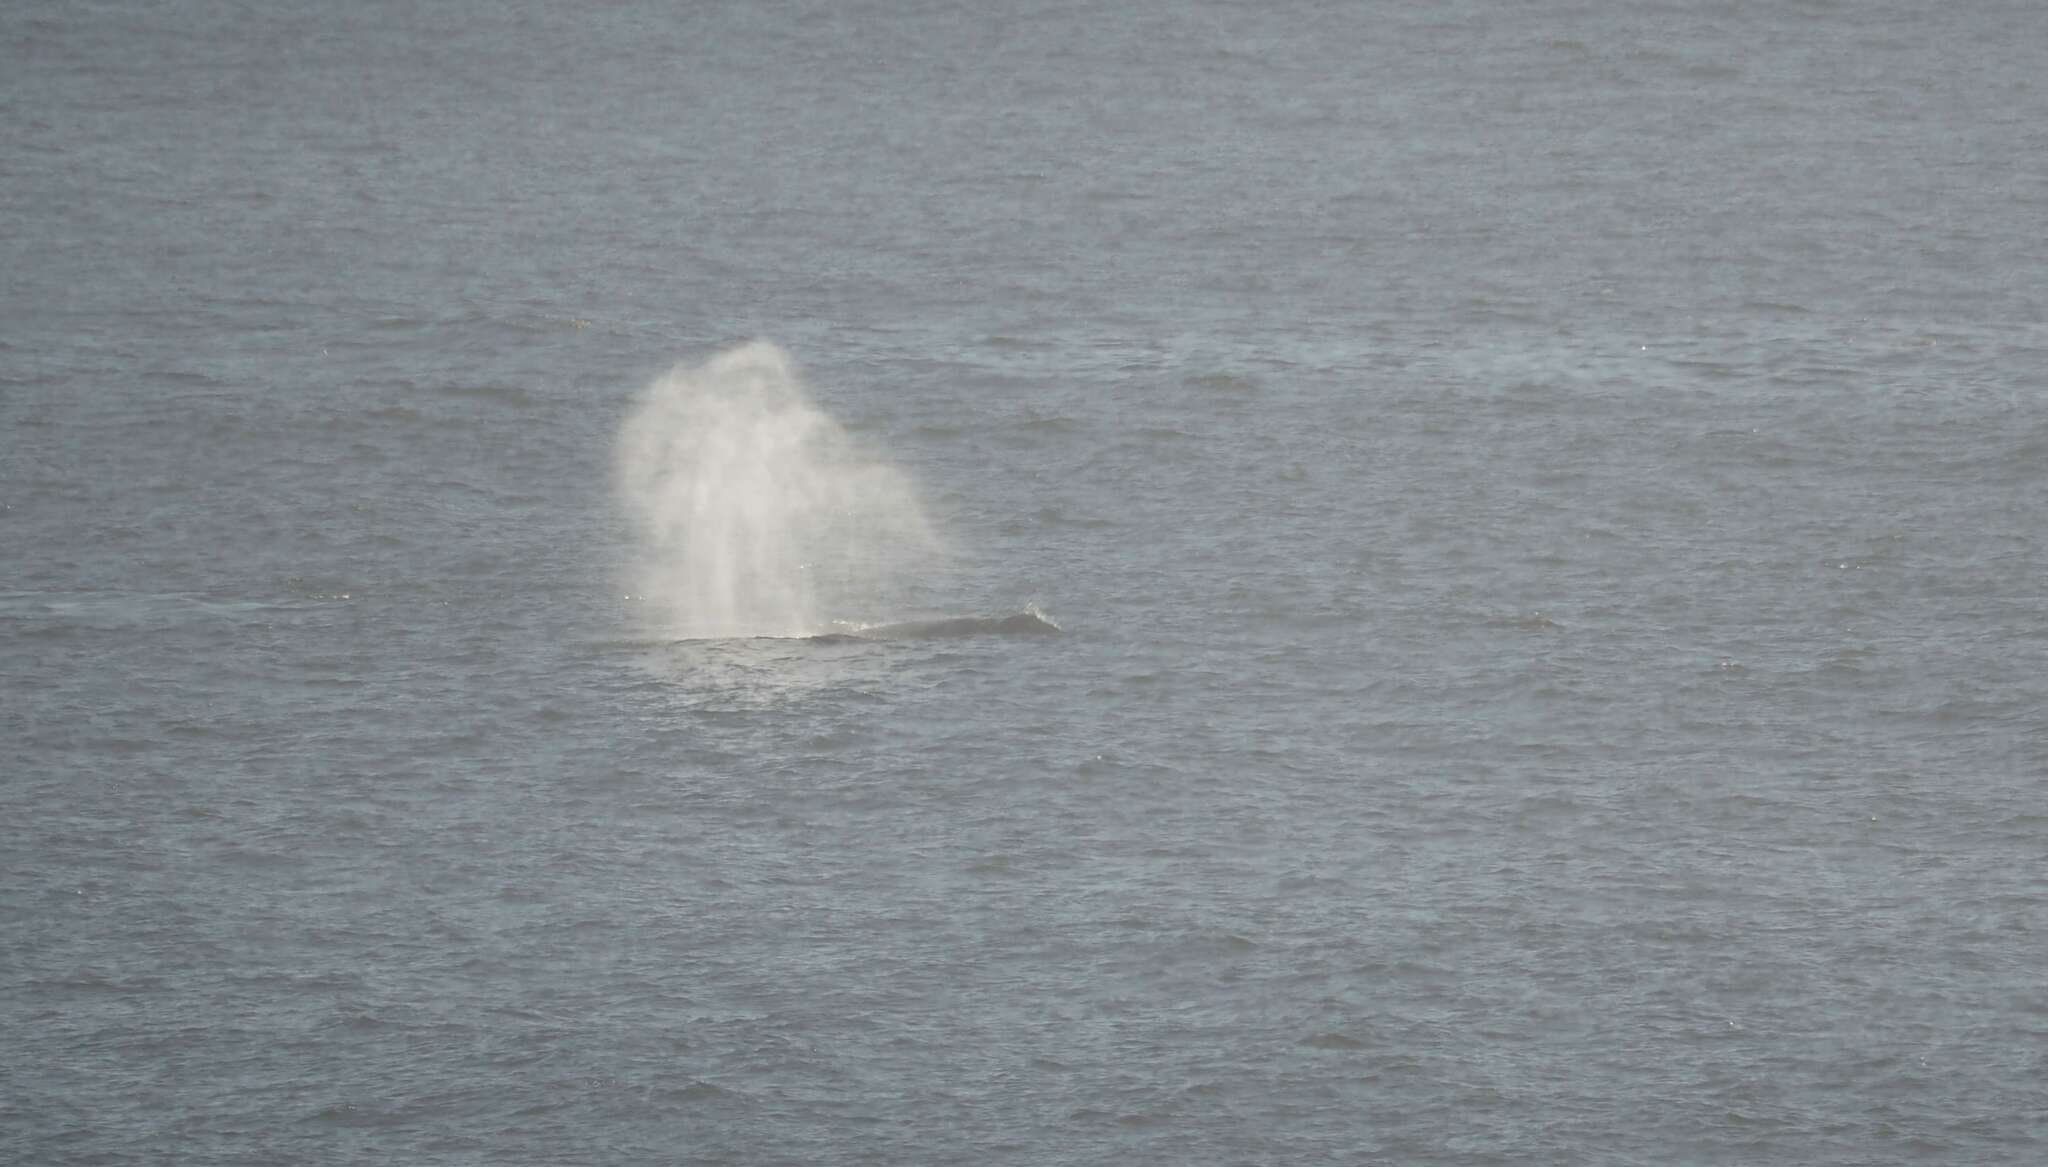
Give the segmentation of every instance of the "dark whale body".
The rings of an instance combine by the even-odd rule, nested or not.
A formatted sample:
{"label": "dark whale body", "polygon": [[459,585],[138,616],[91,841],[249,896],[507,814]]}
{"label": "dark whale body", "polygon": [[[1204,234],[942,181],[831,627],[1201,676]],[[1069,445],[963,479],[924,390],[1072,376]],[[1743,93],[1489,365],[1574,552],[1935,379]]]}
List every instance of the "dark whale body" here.
{"label": "dark whale body", "polygon": [[1058,626],[1039,614],[1027,611],[1005,616],[970,616],[908,621],[871,626],[852,633],[838,633],[812,638],[819,640],[841,641],[862,640],[913,640],[992,635],[1032,635],[1055,634],[1060,631]]}

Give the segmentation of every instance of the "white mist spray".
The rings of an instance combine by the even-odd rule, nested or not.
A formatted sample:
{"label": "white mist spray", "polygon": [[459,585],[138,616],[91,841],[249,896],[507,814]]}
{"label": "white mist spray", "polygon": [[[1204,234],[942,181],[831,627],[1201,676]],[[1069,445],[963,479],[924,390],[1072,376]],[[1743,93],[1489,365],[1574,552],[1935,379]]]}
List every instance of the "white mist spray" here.
{"label": "white mist spray", "polygon": [[803,636],[829,630],[829,621],[871,619],[897,573],[932,562],[937,545],[908,479],[894,468],[862,453],[843,428],[810,402],[787,354],[770,343],[754,342],[717,355],[699,367],[680,366],[651,384],[620,430],[616,466],[617,491],[640,529],[640,553],[634,587],[664,630],[686,637]]}

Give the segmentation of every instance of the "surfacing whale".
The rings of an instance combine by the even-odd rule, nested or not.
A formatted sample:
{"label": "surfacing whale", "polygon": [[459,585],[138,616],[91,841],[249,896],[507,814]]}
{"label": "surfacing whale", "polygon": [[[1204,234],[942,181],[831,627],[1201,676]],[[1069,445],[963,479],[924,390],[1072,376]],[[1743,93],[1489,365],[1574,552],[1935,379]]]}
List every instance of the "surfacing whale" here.
{"label": "surfacing whale", "polygon": [[1006,616],[966,616],[887,623],[811,638],[818,640],[911,640],[996,635],[1039,635],[1060,633],[1058,625],[1035,611],[1026,611]]}

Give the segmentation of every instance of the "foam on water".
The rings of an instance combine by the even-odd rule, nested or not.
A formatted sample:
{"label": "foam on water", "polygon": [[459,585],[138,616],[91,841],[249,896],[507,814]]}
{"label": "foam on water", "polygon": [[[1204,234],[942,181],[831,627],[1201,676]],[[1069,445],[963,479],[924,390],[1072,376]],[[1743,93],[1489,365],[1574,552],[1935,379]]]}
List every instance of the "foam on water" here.
{"label": "foam on water", "polygon": [[621,500],[636,522],[638,540],[629,589],[645,601],[648,618],[663,633],[686,637],[805,636],[827,629],[829,621],[867,617],[902,573],[934,565],[940,547],[908,477],[868,451],[811,400],[787,353],[772,344],[756,341],[719,354],[700,365],[682,365],[651,383],[621,428],[616,449],[616,484]]}

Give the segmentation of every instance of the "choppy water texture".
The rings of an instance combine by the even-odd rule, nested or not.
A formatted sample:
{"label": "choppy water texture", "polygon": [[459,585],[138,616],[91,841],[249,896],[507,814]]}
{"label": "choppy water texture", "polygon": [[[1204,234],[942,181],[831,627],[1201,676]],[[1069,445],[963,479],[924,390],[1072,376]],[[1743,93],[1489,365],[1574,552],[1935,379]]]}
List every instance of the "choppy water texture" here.
{"label": "choppy water texture", "polygon": [[[802,5],[19,5],[0,19],[0,1049],[0,1159],[25,1163],[1300,1163],[2041,1162],[2048,1153],[2048,600],[2048,406],[2044,406],[2048,8],[1819,1],[1763,4]],[[661,376],[759,336],[782,346],[846,445],[914,491],[944,556],[814,593],[822,638],[689,637],[637,585],[649,537],[614,493],[621,426]]]}

